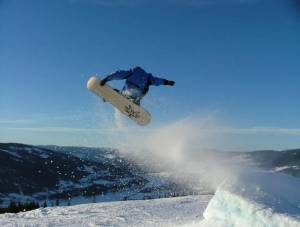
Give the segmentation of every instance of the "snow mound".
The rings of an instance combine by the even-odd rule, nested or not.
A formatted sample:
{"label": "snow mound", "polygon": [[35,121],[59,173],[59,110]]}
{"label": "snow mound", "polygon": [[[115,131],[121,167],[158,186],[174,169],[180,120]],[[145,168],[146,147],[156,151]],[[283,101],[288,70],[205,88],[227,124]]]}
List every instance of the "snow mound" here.
{"label": "snow mound", "polygon": [[299,179],[289,175],[266,172],[251,172],[243,172],[235,176],[230,177],[223,182],[218,188],[215,195],[209,203],[207,208],[204,213],[205,220],[201,221],[201,226],[232,226],[273,227],[271,226],[282,227],[291,226],[295,227],[300,226],[300,198],[299,193],[300,183]]}

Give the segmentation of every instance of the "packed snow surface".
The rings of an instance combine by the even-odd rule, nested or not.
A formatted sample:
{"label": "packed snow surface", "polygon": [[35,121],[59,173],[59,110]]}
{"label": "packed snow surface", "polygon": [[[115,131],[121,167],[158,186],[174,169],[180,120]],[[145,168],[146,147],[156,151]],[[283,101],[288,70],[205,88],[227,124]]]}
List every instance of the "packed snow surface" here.
{"label": "packed snow surface", "polygon": [[250,227],[296,227],[300,226],[300,195],[299,197],[300,180],[289,175],[265,172],[250,172],[239,172],[241,173],[228,177],[218,188],[214,196],[203,196],[205,195],[138,201],[126,201],[118,202],[96,203],[72,206],[41,208],[37,210],[15,214],[4,214],[0,216],[0,226],[113,226],[185,226],[196,227],[194,226],[232,227],[237,226]]}
{"label": "packed snow surface", "polygon": [[38,210],[15,214],[7,214],[1,215],[0,226],[51,226],[55,227],[62,226],[66,227],[69,226],[139,226],[147,226],[151,227],[160,226],[176,226],[189,225],[195,223],[199,223],[203,217],[202,215],[210,199],[210,196],[197,196],[193,197],[170,198],[141,201],[127,201],[117,202],[97,203],[72,206],[49,208],[42,208]]}

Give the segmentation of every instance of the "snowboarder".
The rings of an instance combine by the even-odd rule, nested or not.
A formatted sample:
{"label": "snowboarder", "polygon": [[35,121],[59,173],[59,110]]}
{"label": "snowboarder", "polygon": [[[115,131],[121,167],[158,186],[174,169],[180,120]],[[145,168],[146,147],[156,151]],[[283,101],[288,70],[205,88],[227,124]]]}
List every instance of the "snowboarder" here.
{"label": "snowboarder", "polygon": [[101,87],[102,86],[108,81],[115,80],[119,80],[126,79],[126,80],[125,84],[121,92],[122,95],[131,101],[137,104],[138,105],[140,105],[140,100],[147,94],[150,85],[154,85],[156,86],[163,85],[167,85],[172,86],[176,83],[173,81],[171,81],[161,78],[154,77],[151,73],[147,73],[141,67],[137,66],[136,67],[127,71],[123,70],[121,70],[114,72],[110,74],[100,82]]}

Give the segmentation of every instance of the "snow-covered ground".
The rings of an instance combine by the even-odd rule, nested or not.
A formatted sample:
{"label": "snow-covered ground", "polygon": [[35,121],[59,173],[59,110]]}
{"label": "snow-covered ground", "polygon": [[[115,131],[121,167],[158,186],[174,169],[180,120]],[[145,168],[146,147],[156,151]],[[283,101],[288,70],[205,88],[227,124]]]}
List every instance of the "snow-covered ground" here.
{"label": "snow-covered ground", "polygon": [[193,197],[189,197],[171,198],[151,200],[141,201],[130,201],[118,202],[96,203],[66,207],[44,208],[37,210],[16,214],[5,214],[0,216],[0,226],[54,226],[52,227],[63,226],[65,227],[70,226],[147,226],[151,227],[160,226],[173,226],[190,225],[198,223],[203,219],[203,213],[211,197],[209,196],[197,196]]}
{"label": "snow-covered ground", "polygon": [[82,205],[60,207],[42,208],[37,210],[15,214],[6,214],[0,215],[0,226],[113,226],[194,226],[232,227],[236,226],[243,227],[253,226],[262,227],[300,227],[300,179],[288,175],[275,173],[252,171],[246,171],[227,178],[218,188],[214,196],[193,196],[140,201],[106,202],[108,203],[94,203]]}

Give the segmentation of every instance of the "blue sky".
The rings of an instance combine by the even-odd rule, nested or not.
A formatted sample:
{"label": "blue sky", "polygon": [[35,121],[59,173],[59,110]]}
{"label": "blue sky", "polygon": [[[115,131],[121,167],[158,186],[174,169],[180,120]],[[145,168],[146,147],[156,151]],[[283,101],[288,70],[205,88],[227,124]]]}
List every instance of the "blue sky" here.
{"label": "blue sky", "polygon": [[[151,140],[164,132],[164,139],[171,144],[175,144],[174,137],[181,138],[181,143],[190,143],[194,147],[227,150],[287,149],[300,147],[300,107],[299,102],[300,74],[300,8],[296,1],[272,0],[164,0],[160,1],[148,0],[25,0],[1,0],[0,5],[0,107],[0,142],[16,142],[32,144],[44,144],[117,147],[126,145],[135,146],[145,140]],[[141,103],[152,115],[152,120],[149,126],[141,127],[116,113],[114,108],[86,89],[86,83],[91,76],[96,75],[101,78],[116,70],[133,68],[137,64],[155,76],[176,81],[175,87],[164,86],[152,87]],[[114,87],[121,88],[124,82],[109,82]]]}

